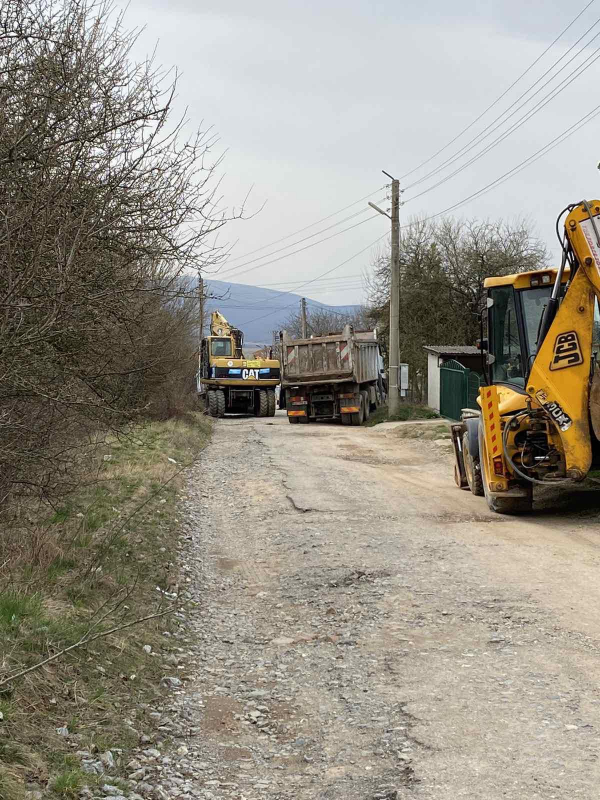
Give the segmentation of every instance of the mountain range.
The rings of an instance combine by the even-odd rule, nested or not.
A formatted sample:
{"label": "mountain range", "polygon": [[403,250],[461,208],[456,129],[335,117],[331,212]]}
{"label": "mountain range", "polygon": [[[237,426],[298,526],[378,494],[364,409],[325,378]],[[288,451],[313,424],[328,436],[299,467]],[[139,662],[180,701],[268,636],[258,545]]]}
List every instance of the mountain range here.
{"label": "mountain range", "polygon": [[[289,292],[248,285],[208,279],[205,283],[207,297],[206,306],[208,311],[219,310],[231,324],[243,331],[246,342],[259,345],[270,344],[272,340],[272,332],[280,329],[287,318],[299,308],[301,295]],[[307,297],[308,309],[317,307],[330,309],[341,313],[356,311],[360,305],[337,305],[333,306],[320,303]]]}

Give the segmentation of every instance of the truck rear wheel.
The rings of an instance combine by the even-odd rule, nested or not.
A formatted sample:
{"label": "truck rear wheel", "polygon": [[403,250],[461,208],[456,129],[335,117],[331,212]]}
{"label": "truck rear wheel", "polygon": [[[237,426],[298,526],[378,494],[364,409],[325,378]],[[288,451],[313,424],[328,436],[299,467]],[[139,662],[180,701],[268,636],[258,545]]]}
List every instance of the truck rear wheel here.
{"label": "truck rear wheel", "polygon": [[364,418],[364,411],[365,407],[364,402],[364,398],[361,392],[360,397],[360,411],[350,414],[351,420],[351,424],[354,426],[359,426],[363,424]]}
{"label": "truck rear wheel", "polygon": [[226,408],[225,394],[222,390],[218,390],[214,393],[216,396],[216,412],[215,416],[221,418],[224,416]]}
{"label": "truck rear wheel", "polygon": [[267,391],[265,390],[259,390],[258,395],[258,400],[256,416],[261,417],[265,417],[268,415],[269,405]]}
{"label": "truck rear wheel", "polygon": [[364,421],[368,420],[370,416],[370,402],[369,395],[368,391],[361,391],[361,396],[363,401],[363,405]]}
{"label": "truck rear wheel", "polygon": [[272,388],[267,391],[267,401],[268,411],[267,416],[271,417],[275,416],[276,408],[276,397],[275,392]]}

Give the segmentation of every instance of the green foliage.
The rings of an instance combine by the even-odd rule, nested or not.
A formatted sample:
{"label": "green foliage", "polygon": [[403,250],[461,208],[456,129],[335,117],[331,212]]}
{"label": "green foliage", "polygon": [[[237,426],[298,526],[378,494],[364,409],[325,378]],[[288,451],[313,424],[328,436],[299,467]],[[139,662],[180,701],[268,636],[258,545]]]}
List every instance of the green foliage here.
{"label": "green foliage", "polygon": [[17,630],[25,619],[39,618],[41,616],[42,606],[41,596],[37,594],[31,595],[14,590],[6,590],[0,594],[0,628],[7,630]]}
{"label": "green foliage", "polygon": [[79,769],[67,769],[54,778],[50,785],[51,790],[59,797],[64,798],[77,798],[83,786],[85,785],[87,776]]}

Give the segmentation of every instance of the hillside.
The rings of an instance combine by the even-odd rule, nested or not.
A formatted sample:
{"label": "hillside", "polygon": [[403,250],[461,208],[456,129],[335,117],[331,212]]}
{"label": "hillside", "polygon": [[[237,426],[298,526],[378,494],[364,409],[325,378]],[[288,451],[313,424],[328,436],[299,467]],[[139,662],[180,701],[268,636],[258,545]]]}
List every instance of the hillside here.
{"label": "hillside", "polygon": [[[285,319],[299,307],[301,296],[294,293],[282,293],[281,291],[235,283],[215,280],[206,280],[207,292],[213,297],[206,302],[209,310],[219,310],[232,323],[244,331],[246,343],[268,344],[272,338],[272,331],[280,328]],[[357,310],[358,305],[325,305],[307,296],[309,307],[325,307],[341,312]]]}

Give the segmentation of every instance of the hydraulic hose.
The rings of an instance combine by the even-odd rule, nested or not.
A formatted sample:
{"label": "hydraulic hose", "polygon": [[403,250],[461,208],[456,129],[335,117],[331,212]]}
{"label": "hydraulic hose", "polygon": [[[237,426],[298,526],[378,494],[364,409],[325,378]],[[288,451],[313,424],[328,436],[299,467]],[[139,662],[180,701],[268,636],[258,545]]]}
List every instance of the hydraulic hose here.
{"label": "hydraulic hose", "polygon": [[[515,464],[509,455],[507,446],[509,427],[510,423],[507,422],[505,425],[502,438],[504,456],[511,469],[521,478],[533,484],[547,486],[551,486],[561,485],[567,483],[573,483],[572,479],[568,478],[564,478],[549,480],[542,480],[534,478],[521,471]],[[528,412],[519,412],[511,417],[511,421],[520,417],[525,417],[529,416]]]}

